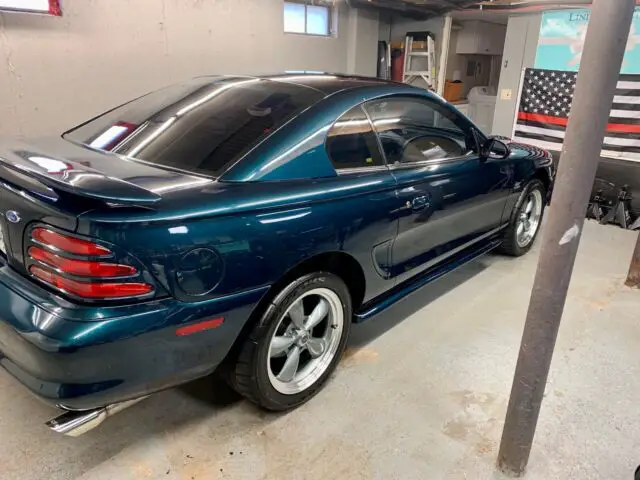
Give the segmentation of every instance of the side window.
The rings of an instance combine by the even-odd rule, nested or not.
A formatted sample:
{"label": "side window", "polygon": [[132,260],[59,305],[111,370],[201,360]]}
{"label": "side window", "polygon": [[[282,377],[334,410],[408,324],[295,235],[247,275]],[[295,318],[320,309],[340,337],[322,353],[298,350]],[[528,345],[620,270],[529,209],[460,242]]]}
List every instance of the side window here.
{"label": "side window", "polygon": [[461,157],[473,151],[475,143],[472,133],[455,124],[459,120],[454,114],[434,103],[419,99],[405,98],[397,98],[372,102],[365,107],[373,122],[374,127],[380,138],[389,165],[394,165],[412,163],[449,158]]}
{"label": "side window", "polygon": [[328,133],[326,145],[328,155],[335,169],[361,168],[368,167],[383,166],[384,162],[378,148],[376,138],[369,121],[363,109],[359,106],[353,108],[336,121]]}

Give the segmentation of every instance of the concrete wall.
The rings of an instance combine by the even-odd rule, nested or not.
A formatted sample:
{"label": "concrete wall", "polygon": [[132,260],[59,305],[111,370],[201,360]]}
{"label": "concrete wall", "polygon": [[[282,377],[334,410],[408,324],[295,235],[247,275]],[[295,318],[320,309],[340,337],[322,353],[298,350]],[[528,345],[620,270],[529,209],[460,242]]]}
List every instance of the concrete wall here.
{"label": "concrete wall", "polygon": [[[511,137],[514,119],[518,100],[519,86],[523,69],[534,65],[541,20],[541,14],[534,14],[530,15],[514,16],[509,18],[502,61],[492,132],[493,134]],[[503,99],[501,95],[505,91],[511,91],[511,99]]]}
{"label": "concrete wall", "polygon": [[379,24],[378,37],[379,41],[385,41],[389,42],[391,38],[391,31],[392,15],[382,12],[379,16]]}
{"label": "concrete wall", "polygon": [[379,33],[379,28],[378,13],[374,11],[365,9],[349,9],[348,14],[347,32],[348,40],[347,72],[370,76],[376,76],[377,70],[377,61],[378,49],[377,45]]}
{"label": "concrete wall", "polygon": [[[344,1],[339,3],[337,38],[312,37],[283,33],[283,0],[73,0],[63,2],[63,18],[13,13],[0,13],[0,135],[33,136],[58,133],[96,114],[148,91],[196,75],[222,73],[265,73],[289,70],[319,70],[368,74],[376,74],[377,14],[361,11],[351,15]],[[350,22],[356,26],[355,32],[348,32]]]}

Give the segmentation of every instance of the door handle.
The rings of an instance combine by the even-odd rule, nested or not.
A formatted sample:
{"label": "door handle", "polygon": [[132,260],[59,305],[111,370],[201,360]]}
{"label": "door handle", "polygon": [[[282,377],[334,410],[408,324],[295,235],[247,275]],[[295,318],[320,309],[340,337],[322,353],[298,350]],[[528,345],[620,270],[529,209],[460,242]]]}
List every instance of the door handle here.
{"label": "door handle", "polygon": [[411,208],[414,212],[422,210],[429,207],[430,206],[429,197],[426,195],[422,196],[416,197],[411,201]]}

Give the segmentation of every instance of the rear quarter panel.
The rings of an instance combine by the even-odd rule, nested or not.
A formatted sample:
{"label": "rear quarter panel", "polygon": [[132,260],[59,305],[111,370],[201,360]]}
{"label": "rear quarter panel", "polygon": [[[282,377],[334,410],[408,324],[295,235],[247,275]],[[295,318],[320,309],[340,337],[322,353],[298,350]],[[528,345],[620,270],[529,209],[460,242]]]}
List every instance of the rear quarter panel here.
{"label": "rear quarter panel", "polygon": [[[177,298],[187,302],[203,301],[272,284],[297,264],[316,255],[327,252],[342,251],[354,257],[363,268],[367,284],[365,301],[390,287],[384,273],[387,250],[396,233],[395,212],[398,208],[394,179],[385,171],[344,178],[339,176],[323,179],[301,181],[230,184],[219,182],[196,193],[192,191],[172,200],[170,211],[93,211],[79,217],[78,232],[121,246],[145,264],[155,278]],[[222,259],[223,266],[220,280],[212,291],[193,296],[184,291],[176,282],[182,259],[186,253],[197,248],[213,248]],[[207,273],[203,268],[201,281],[208,282]]]}

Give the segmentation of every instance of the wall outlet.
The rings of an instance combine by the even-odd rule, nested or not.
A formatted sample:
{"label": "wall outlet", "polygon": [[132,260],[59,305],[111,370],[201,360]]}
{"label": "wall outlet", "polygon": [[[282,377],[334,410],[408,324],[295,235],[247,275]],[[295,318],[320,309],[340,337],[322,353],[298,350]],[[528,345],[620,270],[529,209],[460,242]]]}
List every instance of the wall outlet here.
{"label": "wall outlet", "polygon": [[510,89],[502,89],[500,95],[501,100],[511,100],[512,98],[512,90]]}

